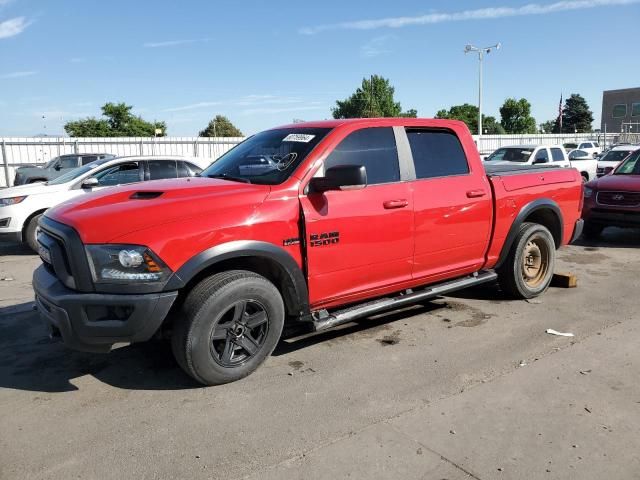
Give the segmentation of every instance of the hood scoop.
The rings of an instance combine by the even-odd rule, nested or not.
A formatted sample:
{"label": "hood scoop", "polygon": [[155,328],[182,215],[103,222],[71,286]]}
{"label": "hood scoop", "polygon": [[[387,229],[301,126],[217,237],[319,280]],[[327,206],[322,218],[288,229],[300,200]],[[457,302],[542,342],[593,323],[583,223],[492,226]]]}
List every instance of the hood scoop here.
{"label": "hood scoop", "polygon": [[160,197],[165,192],[159,191],[139,191],[134,193],[129,197],[130,199],[147,200],[154,199]]}

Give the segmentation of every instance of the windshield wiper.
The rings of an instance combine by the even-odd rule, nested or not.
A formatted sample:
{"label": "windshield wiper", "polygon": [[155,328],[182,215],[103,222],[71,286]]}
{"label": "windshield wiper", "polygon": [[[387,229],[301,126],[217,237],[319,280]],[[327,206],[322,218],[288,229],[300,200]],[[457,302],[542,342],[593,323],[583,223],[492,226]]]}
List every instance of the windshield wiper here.
{"label": "windshield wiper", "polygon": [[234,176],[224,173],[220,174],[218,174],[206,175],[207,178],[215,178],[222,179],[250,184],[252,182],[248,179],[243,177]]}

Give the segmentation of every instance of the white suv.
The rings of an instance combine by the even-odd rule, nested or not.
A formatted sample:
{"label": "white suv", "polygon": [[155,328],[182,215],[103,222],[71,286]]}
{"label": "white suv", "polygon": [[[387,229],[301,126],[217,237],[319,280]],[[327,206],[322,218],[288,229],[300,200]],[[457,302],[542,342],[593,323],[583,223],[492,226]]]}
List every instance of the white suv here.
{"label": "white suv", "polygon": [[37,237],[38,220],[47,209],[77,197],[108,187],[144,181],[195,176],[212,163],[212,159],[178,157],[174,156],[134,156],[128,157],[101,159],[74,169],[47,183],[33,183],[0,190],[0,241],[26,242],[33,250],[37,251]]}
{"label": "white suv", "polygon": [[640,148],[640,145],[620,145],[612,148],[604,155],[598,159],[597,170],[597,176],[600,177],[606,175],[616,168],[620,162],[626,158],[630,153]]}

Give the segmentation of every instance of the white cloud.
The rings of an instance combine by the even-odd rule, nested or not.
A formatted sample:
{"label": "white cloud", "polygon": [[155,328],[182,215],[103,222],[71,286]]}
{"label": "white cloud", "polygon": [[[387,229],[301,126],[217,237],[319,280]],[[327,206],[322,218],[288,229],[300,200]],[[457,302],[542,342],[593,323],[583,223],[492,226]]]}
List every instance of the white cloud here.
{"label": "white cloud", "polygon": [[19,71],[17,72],[12,72],[4,74],[0,74],[0,79],[9,79],[26,77],[34,75],[38,74],[37,73],[36,71]]}
{"label": "white cloud", "polygon": [[188,39],[174,40],[155,42],[147,42],[143,44],[143,47],[148,48],[160,48],[177,46],[198,43],[207,42],[211,39],[207,38],[200,39]]}
{"label": "white cloud", "polygon": [[448,13],[430,13],[425,15],[383,18],[379,19],[369,19],[306,27],[299,29],[299,33],[310,35],[332,30],[370,30],[382,28],[400,28],[415,25],[425,25],[449,22],[494,19],[520,16],[549,14],[553,13],[602,7],[625,6],[639,3],[640,0],[564,0],[549,4],[529,4],[519,7],[492,7]]}
{"label": "white cloud", "polygon": [[210,107],[219,105],[223,102],[211,101],[207,101],[203,102],[200,102],[186,105],[177,107],[170,108],[162,110],[164,112],[176,112],[192,110],[197,109]]}
{"label": "white cloud", "polygon": [[17,35],[23,32],[32,22],[27,20],[25,17],[17,17],[1,22],[0,23],[0,39],[5,38],[9,38]]}
{"label": "white cloud", "polygon": [[364,44],[361,48],[361,55],[366,58],[372,58],[381,55],[386,54],[391,52],[388,46],[388,43],[395,38],[393,35],[386,35],[382,36],[373,38]]}

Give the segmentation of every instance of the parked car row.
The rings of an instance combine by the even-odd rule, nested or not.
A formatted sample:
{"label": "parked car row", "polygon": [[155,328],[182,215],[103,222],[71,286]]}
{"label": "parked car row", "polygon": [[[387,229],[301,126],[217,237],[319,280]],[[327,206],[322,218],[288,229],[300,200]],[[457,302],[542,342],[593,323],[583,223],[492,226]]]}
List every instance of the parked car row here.
{"label": "parked car row", "polygon": [[17,168],[14,180],[14,186],[51,180],[60,176],[74,169],[88,164],[97,160],[115,158],[113,154],[97,153],[86,153],[84,154],[71,154],[63,155],[53,158],[43,166],[26,166]]}
{"label": "parked car row", "polygon": [[[169,156],[145,156],[117,157],[106,155],[101,158],[72,169],[67,168],[61,169],[64,173],[47,182],[30,183],[0,190],[0,240],[24,242],[34,250],[38,250],[37,236],[38,222],[46,210],[59,204],[84,195],[114,186],[161,179],[192,177],[196,175],[213,162],[209,159]],[[77,162],[82,163],[82,156]],[[64,165],[61,160],[57,165]]]}

